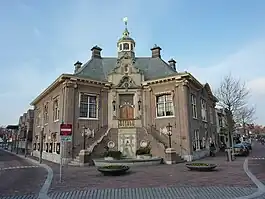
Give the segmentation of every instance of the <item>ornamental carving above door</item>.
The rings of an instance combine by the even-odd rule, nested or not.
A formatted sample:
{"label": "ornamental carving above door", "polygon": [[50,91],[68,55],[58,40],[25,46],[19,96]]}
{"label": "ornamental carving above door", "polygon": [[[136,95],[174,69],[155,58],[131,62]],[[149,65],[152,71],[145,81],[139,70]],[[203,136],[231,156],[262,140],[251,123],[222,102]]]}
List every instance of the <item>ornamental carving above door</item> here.
{"label": "ornamental carving above door", "polygon": [[134,119],[134,108],[133,106],[129,104],[124,104],[126,105],[121,106],[120,111],[120,118],[123,119]]}

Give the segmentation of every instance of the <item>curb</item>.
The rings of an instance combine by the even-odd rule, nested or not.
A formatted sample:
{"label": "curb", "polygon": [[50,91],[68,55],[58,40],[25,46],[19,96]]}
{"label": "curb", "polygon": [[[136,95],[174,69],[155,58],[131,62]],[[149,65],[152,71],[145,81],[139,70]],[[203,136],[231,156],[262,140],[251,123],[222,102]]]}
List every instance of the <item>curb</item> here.
{"label": "curb", "polygon": [[246,158],[243,165],[243,168],[248,177],[252,180],[253,183],[257,186],[258,190],[252,194],[251,194],[247,196],[239,197],[233,199],[252,199],[260,196],[264,194],[265,192],[265,185],[260,181],[256,178],[256,176],[251,173],[248,168],[248,162],[249,158]]}
{"label": "curb", "polygon": [[30,158],[28,158],[19,154],[14,153],[7,150],[0,149],[1,150],[11,154],[15,155],[20,158],[28,161],[36,165],[38,165],[46,170],[48,174],[46,179],[40,190],[38,195],[38,199],[50,199],[50,197],[48,195],[48,191],[52,181],[53,177],[53,171],[49,166],[45,164],[41,164],[37,161]]}

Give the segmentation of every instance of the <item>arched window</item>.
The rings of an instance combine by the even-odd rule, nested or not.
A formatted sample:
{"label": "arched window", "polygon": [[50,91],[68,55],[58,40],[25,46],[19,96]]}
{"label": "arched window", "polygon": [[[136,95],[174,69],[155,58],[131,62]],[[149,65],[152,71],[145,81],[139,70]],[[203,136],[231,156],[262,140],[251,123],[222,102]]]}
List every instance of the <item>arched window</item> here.
{"label": "arched window", "polygon": [[128,43],[124,43],[123,46],[123,50],[129,50],[129,44]]}

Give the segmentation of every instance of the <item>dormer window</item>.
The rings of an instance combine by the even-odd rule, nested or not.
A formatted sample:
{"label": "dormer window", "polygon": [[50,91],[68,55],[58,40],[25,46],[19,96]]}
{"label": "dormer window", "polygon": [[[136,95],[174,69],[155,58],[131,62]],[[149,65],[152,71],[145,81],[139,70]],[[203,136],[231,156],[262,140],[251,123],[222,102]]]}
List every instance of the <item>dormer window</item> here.
{"label": "dormer window", "polygon": [[124,68],[124,72],[127,73],[129,72],[129,68],[128,65],[125,65]]}
{"label": "dormer window", "polygon": [[124,43],[123,46],[123,50],[129,50],[129,44],[128,43]]}

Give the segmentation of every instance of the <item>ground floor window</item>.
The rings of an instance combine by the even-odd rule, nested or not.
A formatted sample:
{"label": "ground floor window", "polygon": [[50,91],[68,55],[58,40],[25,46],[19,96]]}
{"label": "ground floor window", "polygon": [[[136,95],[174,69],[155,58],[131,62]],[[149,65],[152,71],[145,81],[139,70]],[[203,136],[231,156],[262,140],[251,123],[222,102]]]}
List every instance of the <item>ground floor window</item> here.
{"label": "ground floor window", "polygon": [[193,146],[193,150],[196,151],[200,150],[202,147],[202,140],[200,140],[199,131],[199,130],[194,130],[194,135]]}
{"label": "ground floor window", "polygon": [[49,146],[49,153],[52,153],[53,145],[53,143],[50,143]]}
{"label": "ground floor window", "polygon": [[60,154],[60,143],[57,143],[56,146],[56,153],[59,154]]}

